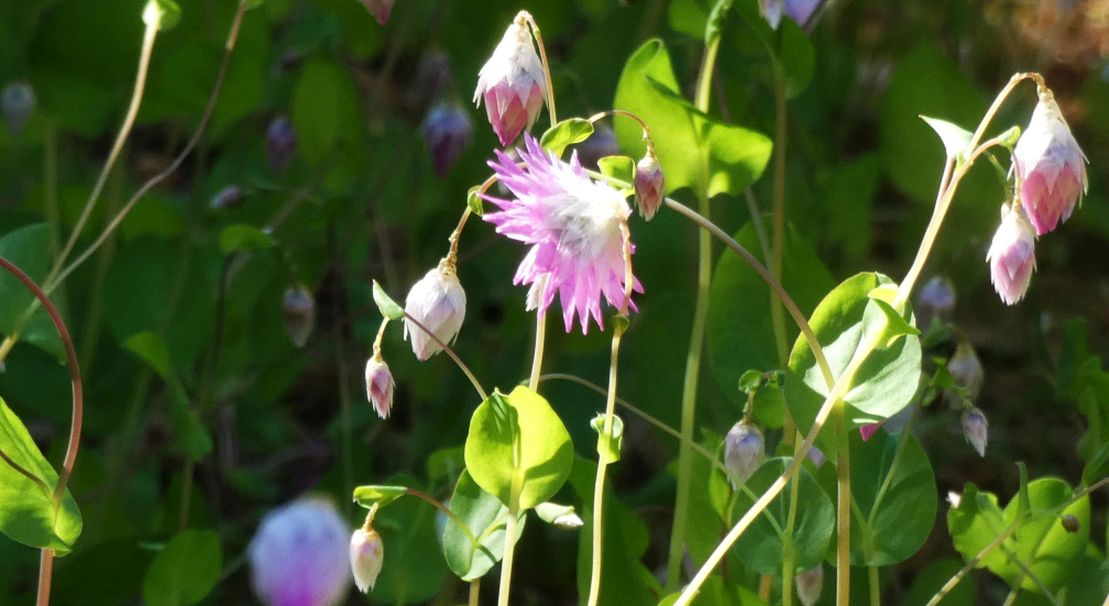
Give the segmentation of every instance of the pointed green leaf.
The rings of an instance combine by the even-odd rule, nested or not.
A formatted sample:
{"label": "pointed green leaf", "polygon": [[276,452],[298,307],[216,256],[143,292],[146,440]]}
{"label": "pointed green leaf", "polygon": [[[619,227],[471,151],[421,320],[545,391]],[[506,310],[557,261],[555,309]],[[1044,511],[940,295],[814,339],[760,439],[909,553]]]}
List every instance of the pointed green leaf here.
{"label": "pointed green leaf", "polygon": [[920,118],[930,126],[940,138],[944,145],[948,159],[960,159],[966,156],[968,146],[973,136],[971,132],[966,130],[951,122],[944,120],[921,115]]}
{"label": "pointed green leaf", "polygon": [[396,303],[385,291],[375,279],[373,282],[373,298],[379,310],[384,317],[390,320],[398,321],[404,318],[404,313],[403,308]]}
{"label": "pointed green leaf", "polygon": [[383,507],[405,495],[408,489],[404,486],[372,485],[356,487],[353,492],[353,498],[359,505],[368,509],[374,505]]}

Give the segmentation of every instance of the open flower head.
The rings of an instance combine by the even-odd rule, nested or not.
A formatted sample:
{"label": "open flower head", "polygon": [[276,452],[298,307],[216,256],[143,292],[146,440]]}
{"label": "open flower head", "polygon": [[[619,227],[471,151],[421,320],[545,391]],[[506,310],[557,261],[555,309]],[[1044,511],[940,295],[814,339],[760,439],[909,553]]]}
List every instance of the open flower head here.
{"label": "open flower head", "polygon": [[546,94],[546,81],[542,63],[536,52],[526,20],[526,13],[521,12],[511,23],[491,57],[481,69],[473,100],[479,106],[484,101],[490,122],[502,145],[507,145],[516,139],[522,130],[534,123],[543,106]]}
{"label": "open flower head", "polygon": [[1002,222],[994,236],[986,258],[990,265],[992,282],[1002,301],[1008,305],[1013,305],[1023,298],[1028,288],[1035,265],[1035,237],[1030,224],[1019,207],[1012,207],[1002,205]]}
{"label": "open flower head", "polygon": [[[515,284],[531,284],[526,308],[546,311],[557,293],[560,299],[566,331],[572,330],[575,315],[579,318],[583,333],[587,332],[590,315],[603,330],[602,298],[618,309],[623,309],[625,302],[625,279],[624,244],[621,229],[631,211],[623,196],[610,185],[590,179],[574,154],[568,164],[542,149],[533,137],[525,135],[526,149],[518,149],[522,168],[503,152],[496,152],[498,160],[489,162],[503,185],[515,196],[511,199],[483,196],[501,210],[485,214],[483,219],[495,225],[497,233],[531,246],[513,278]],[[633,278],[633,289],[642,293],[642,286]]]}
{"label": "open flower head", "polygon": [[1051,231],[1069,218],[1087,188],[1086,158],[1072,134],[1051,91],[1045,88],[1040,91],[1040,98],[1028,126],[1014,147],[1014,165],[1020,180],[1020,197],[1027,215],[1037,234],[1042,235]]}

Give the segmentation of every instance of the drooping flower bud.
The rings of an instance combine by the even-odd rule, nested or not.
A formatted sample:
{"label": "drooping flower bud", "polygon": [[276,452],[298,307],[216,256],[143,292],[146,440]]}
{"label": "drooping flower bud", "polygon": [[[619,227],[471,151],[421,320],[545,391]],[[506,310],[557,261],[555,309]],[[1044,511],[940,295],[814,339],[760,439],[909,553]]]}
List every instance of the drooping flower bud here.
{"label": "drooping flower bud", "polygon": [[267,158],[271,169],[275,172],[282,172],[287,168],[297,144],[297,135],[291,122],[284,116],[278,116],[269,123],[266,132]]}
{"label": "drooping flower bud", "polygon": [[970,400],[975,400],[980,392],[984,379],[984,373],[983,368],[974,348],[966,338],[960,338],[953,355],[947,363],[947,369],[956,385],[965,389]]}
{"label": "drooping flower bud", "polygon": [[372,590],[382,569],[384,552],[382,539],[378,533],[372,529],[359,528],[351,535],[349,550],[350,565],[356,585],[361,592],[365,593]]}
{"label": "drooping flower bud", "polygon": [[395,384],[390,369],[379,353],[375,353],[367,362],[365,369],[365,378],[367,394],[367,398],[372,404],[380,418],[388,419],[392,406]]}
{"label": "drooping flower bud", "polygon": [[933,277],[922,287],[918,297],[916,311],[922,327],[930,326],[932,318],[949,319],[955,307],[957,298],[954,284],[944,276],[938,275]]}
{"label": "drooping flower bud", "polygon": [[814,467],[819,468],[827,461],[826,455],[817,446],[812,446],[806,455],[809,461],[812,463]]}
{"label": "drooping flower bud", "polygon": [[396,0],[362,0],[367,9],[375,19],[381,26],[385,26],[388,22]]}
{"label": "drooping flower bud", "polygon": [[347,593],[350,581],[347,546],[350,529],[331,501],[319,498],[304,498],[272,511],[265,516],[249,546],[248,553],[254,590],[260,600],[269,606],[333,606],[341,602]]}
{"label": "drooping flower bud", "polygon": [[228,185],[220,190],[210,198],[210,207],[217,210],[228,210],[237,208],[241,206],[245,198],[245,193],[241,187],[237,185]]}
{"label": "drooping flower bud", "polygon": [[524,129],[534,123],[544,104],[546,93],[546,81],[542,63],[536,52],[527,23],[527,14],[522,11],[509,26],[493,54],[480,71],[478,82],[474,95],[474,101],[479,107],[483,99],[490,122],[502,145],[506,146],[516,139]]}
{"label": "drooping flower bud", "polygon": [[988,422],[983,412],[978,407],[972,407],[964,410],[962,414],[961,421],[962,430],[965,438],[978,453],[982,457],[984,457],[988,439]]}
{"label": "drooping flower bud", "polygon": [[13,82],[3,89],[1,102],[7,129],[14,137],[21,134],[36,105],[36,99],[33,88],[27,82]]}
{"label": "drooping flower bud", "polygon": [[455,102],[441,102],[432,107],[424,121],[423,132],[425,143],[430,154],[435,172],[441,177],[446,176],[458,159],[462,152],[470,143],[472,128],[470,116]]}
{"label": "drooping flower bud", "polygon": [[[445,258],[437,267],[431,270],[413,286],[406,298],[405,311],[437,337],[442,343],[448,343],[456,337],[464,320],[466,304],[466,295],[457,278],[455,269]],[[406,318],[405,323],[405,339],[410,338],[414,353],[419,360],[424,361],[440,351],[441,347],[419,327]]]}
{"label": "drooping flower bud", "polygon": [[756,425],[745,420],[741,420],[733,426],[725,437],[724,452],[724,462],[728,477],[733,489],[737,489],[741,486],[755,473],[765,456],[765,445],[762,433]]}
{"label": "drooping flower bud", "polygon": [[662,204],[664,192],[664,175],[654,153],[649,149],[647,153],[637,164],[635,175],[635,189],[636,201],[640,214],[645,220],[650,221]]}
{"label": "drooping flower bud", "polygon": [[286,331],[293,343],[299,348],[304,347],[313,330],[315,322],[316,306],[312,292],[302,283],[298,283],[289,287],[285,292],[283,299],[283,315]]}
{"label": "drooping flower bud", "polygon": [[813,606],[819,599],[822,591],[823,583],[823,565],[818,563],[817,567],[807,570],[795,575],[795,583],[798,598],[804,606]]}
{"label": "drooping flower bud", "polygon": [[1037,235],[1047,234],[1069,218],[1088,186],[1085,156],[1073,136],[1051,91],[1041,87],[1038,103],[1027,128],[1022,134],[1014,149],[1014,166],[1020,182],[1020,198],[1026,213]]}
{"label": "drooping flower bud", "polygon": [[994,236],[986,258],[991,267],[991,280],[1002,301],[1008,305],[1013,305],[1023,298],[1028,288],[1035,265],[1035,238],[1031,226],[1019,208],[1002,205],[1002,222]]}

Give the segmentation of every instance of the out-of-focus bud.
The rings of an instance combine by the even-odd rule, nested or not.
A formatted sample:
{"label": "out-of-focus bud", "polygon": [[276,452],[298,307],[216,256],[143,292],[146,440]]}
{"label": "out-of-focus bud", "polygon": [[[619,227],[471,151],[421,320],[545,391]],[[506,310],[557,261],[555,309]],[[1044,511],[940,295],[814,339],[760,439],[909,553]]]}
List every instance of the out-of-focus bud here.
{"label": "out-of-focus bud", "polygon": [[[444,343],[450,343],[457,335],[465,318],[466,296],[456,275],[456,269],[445,259],[413,286],[406,298],[405,311]],[[441,347],[419,327],[406,318],[405,323],[405,338],[410,338],[414,353],[419,360],[424,361],[441,351]]]}
{"label": "out-of-focus bud", "polygon": [[861,438],[864,442],[869,440],[882,426],[882,422],[870,423],[860,426],[859,430]]}
{"label": "out-of-focus bud", "polygon": [[507,146],[519,136],[520,132],[534,123],[545,102],[546,82],[542,63],[536,52],[527,23],[528,13],[521,11],[510,25],[490,58],[480,71],[478,82],[474,95],[474,101],[479,107],[484,99],[489,120],[502,145]]}
{"label": "out-of-focus bud", "polygon": [[434,101],[443,97],[451,90],[453,80],[449,56],[440,50],[433,49],[428,51],[421,57],[412,86],[409,91],[409,102],[414,111],[421,112],[429,106]]}
{"label": "out-of-focus bud", "polygon": [[396,0],[362,0],[367,9],[375,19],[381,26],[385,26],[388,22]]}
{"label": "out-of-focus bud", "polygon": [[372,590],[382,569],[383,563],[383,543],[379,534],[371,528],[358,528],[351,536],[349,549],[350,565],[356,585],[361,592],[365,593]]}
{"label": "out-of-focus bud", "polygon": [[13,82],[4,88],[1,101],[7,130],[15,137],[21,134],[36,106],[36,98],[33,88],[27,82]]}
{"label": "out-of-focus bud", "polygon": [[470,142],[472,130],[472,124],[469,114],[454,101],[439,103],[432,107],[424,121],[423,128],[425,143],[430,154],[435,172],[441,177],[446,176]]}
{"label": "out-of-focus bud", "polygon": [[341,602],[347,593],[350,581],[347,546],[350,529],[331,502],[320,498],[304,498],[272,511],[265,516],[249,546],[248,553],[254,590],[260,600],[269,606],[333,606]]}
{"label": "out-of-focus bud", "polygon": [[942,319],[949,319],[956,305],[957,298],[954,284],[944,276],[937,275],[931,278],[922,288],[918,296],[916,311],[922,328],[930,325],[933,318]]}
{"label": "out-of-focus bud", "polygon": [[597,124],[593,133],[586,140],[571,147],[577,154],[578,160],[585,169],[598,170],[598,163],[601,158],[619,154],[620,150],[618,142],[612,129],[602,124]]}
{"label": "out-of-focus bud", "polygon": [[280,71],[285,72],[289,72],[299,67],[303,62],[304,57],[301,51],[297,49],[289,49],[280,56],[277,66]]}
{"label": "out-of-focus bud", "polygon": [[1003,204],[1001,224],[994,236],[986,258],[991,267],[991,280],[1002,301],[1008,305],[1014,305],[1025,296],[1035,267],[1035,237],[1031,226],[1019,207],[1011,207]]}
{"label": "out-of-focus bud", "polygon": [[756,425],[745,420],[741,420],[733,426],[725,437],[724,452],[724,462],[728,477],[733,489],[737,489],[741,486],[752,476],[764,459],[765,453],[765,445],[762,433]]}
{"label": "out-of-focus bud", "polygon": [[795,575],[795,583],[798,598],[804,606],[813,606],[819,599],[822,591],[823,583],[823,565],[818,563],[817,567],[807,570]]}
{"label": "out-of-focus bud", "polygon": [[290,121],[284,116],[278,116],[269,123],[266,132],[267,158],[271,169],[275,172],[282,172],[287,168],[297,144],[297,136],[294,128]]}
{"label": "out-of-focus bud", "polygon": [[[947,369],[956,385],[965,389],[971,401],[976,400],[984,381],[984,370],[974,348],[966,338],[960,338],[953,355],[947,363]],[[949,400],[954,397],[954,394],[948,394]]]}
{"label": "out-of-focus bud", "polygon": [[979,408],[976,407],[966,408],[962,414],[961,421],[962,430],[965,438],[972,446],[981,457],[984,457],[988,439],[988,423],[984,414]]}
{"label": "out-of-focus bud", "polygon": [[817,446],[811,447],[806,456],[811,463],[817,468],[820,468],[827,460],[826,455]]}
{"label": "out-of-focus bud", "polygon": [[1073,534],[1079,531],[1081,526],[1077,517],[1073,515],[1068,514],[1061,517],[1061,524],[1067,532]]}
{"label": "out-of-focus bud", "polygon": [[662,204],[664,191],[664,175],[653,151],[648,150],[647,154],[637,163],[635,175],[635,188],[636,202],[641,215],[645,220],[650,221]]}
{"label": "out-of-focus bud", "polygon": [[365,369],[365,378],[367,394],[367,398],[372,404],[380,418],[388,419],[392,406],[395,384],[390,369],[379,353],[375,353],[367,362]]}
{"label": "out-of-focus bud", "polygon": [[822,4],[824,0],[785,0],[784,7],[785,14],[796,23],[801,26],[807,25],[816,11]]}
{"label": "out-of-focus bud", "polygon": [[776,30],[779,26],[784,8],[784,0],[759,0],[758,4],[761,16],[767,21],[771,28]]}
{"label": "out-of-focus bud", "polygon": [[561,530],[573,530],[583,526],[583,521],[576,512],[574,507],[550,502],[546,502],[540,504],[535,507],[536,514],[543,520]]}
{"label": "out-of-focus bud", "polygon": [[216,192],[210,199],[210,207],[217,210],[229,210],[241,207],[245,197],[245,193],[241,187],[237,185],[229,185]]}
{"label": "out-of-focus bud", "polygon": [[298,283],[289,287],[285,292],[283,299],[283,315],[286,331],[293,343],[299,348],[304,347],[313,330],[315,322],[316,306],[312,292],[302,283]]}
{"label": "out-of-focus bud", "polygon": [[1039,92],[1039,101],[1030,121],[1014,148],[1014,164],[1020,183],[1020,199],[1037,235],[1047,234],[1069,218],[1087,188],[1086,158],[1073,136],[1051,91],[1042,87]]}

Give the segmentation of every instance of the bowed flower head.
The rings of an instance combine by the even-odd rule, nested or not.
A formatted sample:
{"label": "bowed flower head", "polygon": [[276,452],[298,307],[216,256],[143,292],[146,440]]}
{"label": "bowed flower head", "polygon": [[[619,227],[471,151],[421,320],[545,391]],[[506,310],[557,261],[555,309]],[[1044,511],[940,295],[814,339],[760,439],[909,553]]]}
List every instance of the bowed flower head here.
{"label": "bowed flower head", "polygon": [[1087,188],[1086,158],[1073,136],[1051,91],[1045,88],[1040,91],[1040,98],[1028,126],[1016,144],[1014,151],[1014,165],[1020,180],[1020,196],[1027,215],[1037,234],[1042,235],[1051,231],[1069,218]]}
{"label": "bowed flower head", "polygon": [[383,543],[379,534],[373,529],[359,528],[352,534],[349,549],[351,569],[356,585],[361,592],[365,593],[372,590],[382,569],[384,552]]}
{"label": "bowed flower head", "polygon": [[521,11],[510,25],[491,57],[481,69],[473,100],[479,107],[484,99],[489,120],[502,145],[507,145],[516,139],[520,132],[534,123],[544,103],[546,92],[546,82],[543,66],[535,50],[526,20],[528,15]]}
{"label": "bowed flower head", "polygon": [[318,498],[304,498],[270,512],[263,519],[248,549],[253,586],[260,600],[269,606],[332,606],[342,601],[348,591],[351,575],[347,552],[350,529],[331,501]]}
{"label": "bowed flower head", "polygon": [[[622,309],[626,302],[633,310],[635,305],[625,299],[625,270],[622,228],[631,212],[623,196],[609,185],[592,180],[583,169],[575,153],[568,164],[541,148],[534,138],[525,133],[526,149],[518,150],[523,169],[501,151],[496,152],[497,160],[489,163],[503,184],[516,198],[506,200],[486,195],[485,199],[499,208],[500,212],[486,213],[483,218],[496,226],[497,233],[531,246],[514,277],[514,284],[532,284],[526,308],[545,311],[559,294],[566,331],[570,332],[576,313],[585,334],[591,316],[603,330],[604,325],[600,305],[602,296],[612,306]],[[633,278],[633,289],[642,293],[642,286]]]}
{"label": "bowed flower head", "polygon": [[[444,258],[436,268],[432,269],[411,288],[406,299],[405,311],[444,343],[448,343],[455,339],[465,318],[466,296],[456,275],[456,270],[452,262]],[[420,361],[424,361],[443,349],[425,331],[405,318],[405,339],[410,337],[414,353]]]}
{"label": "bowed flower head", "polygon": [[1035,268],[1034,241],[1035,237],[1030,224],[1019,207],[1002,206],[1002,222],[995,234],[986,259],[990,264],[992,282],[1002,301],[1012,306],[1023,298],[1029,286],[1032,272]]}
{"label": "bowed flower head", "polygon": [[372,404],[379,417],[387,420],[391,410],[395,386],[394,379],[388,366],[379,353],[375,353],[369,359],[365,368],[365,378],[367,394],[367,398]]}

